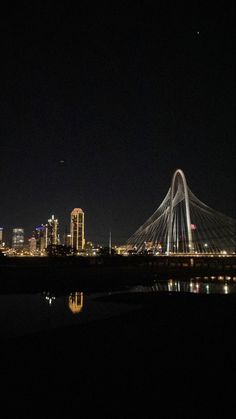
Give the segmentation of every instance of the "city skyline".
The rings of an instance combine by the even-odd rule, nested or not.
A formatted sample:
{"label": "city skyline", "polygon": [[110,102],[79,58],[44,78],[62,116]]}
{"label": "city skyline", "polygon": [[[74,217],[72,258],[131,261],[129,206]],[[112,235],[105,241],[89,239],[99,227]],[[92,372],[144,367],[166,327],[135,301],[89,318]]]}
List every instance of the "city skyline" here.
{"label": "city skyline", "polygon": [[53,213],[44,223],[32,227],[30,234],[25,234],[25,227],[11,227],[7,232],[4,227],[0,227],[0,245],[3,243],[5,247],[20,248],[27,247],[27,246],[31,247],[31,241],[35,239],[40,242],[38,250],[43,251],[49,246],[62,244],[67,246],[71,246],[73,250],[79,251],[83,250],[85,246],[85,234],[84,213],[81,208],[74,208],[69,214],[69,230],[66,223],[60,229],[60,223]]}
{"label": "city skyline", "polygon": [[[127,239],[122,242],[115,242],[116,246],[132,245],[137,251],[141,251],[145,248],[155,248],[158,254],[164,252],[168,254],[179,251],[185,253],[191,252],[196,253],[206,252],[213,253],[222,252],[226,254],[227,252],[231,253],[235,251],[235,236],[236,220],[211,208],[197,198],[189,188],[187,182],[184,172],[179,168],[174,173],[171,182],[171,186],[168,190],[167,194],[153,214]],[[47,223],[34,228],[31,235],[24,241],[24,228],[13,228],[12,233],[12,248],[20,249],[28,245],[32,253],[43,253],[52,246],[62,245],[71,247],[72,251],[77,253],[85,251],[85,243],[107,246],[111,247],[111,237],[112,233],[109,229],[109,243],[99,242],[96,238],[93,243],[90,238],[85,239],[85,215],[83,209],[76,207],[70,213],[70,225],[69,229],[64,225],[64,231],[59,231],[59,221],[53,214],[47,221]],[[0,231],[0,244],[9,246],[4,230],[1,226]]]}

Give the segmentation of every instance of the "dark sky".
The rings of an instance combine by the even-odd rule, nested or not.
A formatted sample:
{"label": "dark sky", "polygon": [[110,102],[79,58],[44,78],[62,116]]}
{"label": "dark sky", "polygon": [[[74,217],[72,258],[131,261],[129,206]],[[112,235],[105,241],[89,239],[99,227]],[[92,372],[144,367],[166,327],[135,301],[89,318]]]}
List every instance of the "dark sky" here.
{"label": "dark sky", "polygon": [[170,2],[121,2],[109,9],[94,8],[93,3],[86,2],[87,8],[55,5],[54,9],[44,6],[13,7],[1,12],[0,39],[1,63],[0,116],[1,192],[0,223],[10,235],[12,227],[24,227],[28,236],[36,225],[46,222],[52,214],[59,218],[61,235],[69,221],[69,213],[75,207],[81,207],[85,211],[86,239],[107,243],[110,228],[115,242],[123,243],[157,208],[167,192],[174,170],[180,167],[185,173],[189,187],[203,202],[227,215],[235,217],[236,204],[235,195],[235,43],[233,1],[193,2],[187,8]]}

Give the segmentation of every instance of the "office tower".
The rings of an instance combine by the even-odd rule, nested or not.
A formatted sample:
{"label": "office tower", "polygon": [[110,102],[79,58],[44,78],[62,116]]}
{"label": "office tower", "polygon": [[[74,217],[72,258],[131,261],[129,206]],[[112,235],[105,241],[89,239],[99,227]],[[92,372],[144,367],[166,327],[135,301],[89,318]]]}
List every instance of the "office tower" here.
{"label": "office tower", "polygon": [[35,232],[34,234],[36,241],[36,246],[37,252],[41,253],[39,254],[43,253],[44,249],[46,249],[47,245],[47,230],[46,225],[43,225],[42,223],[42,225],[35,228]]}
{"label": "office tower", "polygon": [[17,249],[22,249],[24,246],[24,229],[22,228],[15,228],[13,229],[12,240],[12,248]]}
{"label": "office tower", "polygon": [[29,238],[29,248],[30,254],[34,255],[35,253],[36,255],[36,243],[37,245],[36,240],[36,238],[33,236]]}
{"label": "office tower", "polygon": [[3,229],[4,228],[0,227],[0,247],[2,245],[3,241]]}
{"label": "office tower", "polygon": [[68,231],[67,226],[65,226],[64,234],[63,234],[62,238],[62,242],[61,244],[67,247],[71,246],[71,236],[69,232]]}
{"label": "office tower", "polygon": [[54,218],[54,215],[52,215],[51,219],[48,220],[48,224],[46,226],[46,247],[49,245],[55,245],[59,244],[58,229],[58,220]]}
{"label": "office tower", "polygon": [[84,248],[85,243],[84,234],[84,213],[82,209],[80,208],[74,208],[74,209],[71,213],[70,227],[71,241],[71,246],[74,250],[79,251],[83,250]]}
{"label": "office tower", "polygon": [[71,234],[67,234],[67,232],[65,232],[63,236],[63,243],[62,243],[63,245],[68,247],[71,246]]}

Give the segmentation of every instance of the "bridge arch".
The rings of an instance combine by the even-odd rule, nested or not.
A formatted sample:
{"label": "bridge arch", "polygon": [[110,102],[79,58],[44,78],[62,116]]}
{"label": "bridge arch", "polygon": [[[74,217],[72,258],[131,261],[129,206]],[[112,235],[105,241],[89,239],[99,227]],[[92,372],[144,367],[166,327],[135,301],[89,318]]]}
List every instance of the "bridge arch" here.
{"label": "bridge arch", "polygon": [[127,244],[133,246],[138,254],[144,250],[156,254],[162,253],[167,254],[174,253],[192,253],[207,254],[211,253],[235,254],[236,244],[235,232],[236,230],[236,220],[221,213],[211,208],[207,205],[199,200],[188,187],[185,176],[182,170],[177,169],[174,173],[171,179],[171,184],[165,197],[159,206],[155,211],[128,239]]}
{"label": "bridge arch", "polygon": [[181,169],[177,169],[174,173],[172,179],[170,191],[170,204],[168,224],[167,243],[167,254],[169,254],[171,249],[171,245],[173,233],[172,234],[173,216],[173,208],[174,194],[176,183],[177,180],[180,179],[182,183],[184,192],[184,196],[186,215],[187,234],[188,238],[188,246],[189,252],[193,251],[192,233],[191,226],[190,211],[189,198],[188,189],[186,179],[184,173]]}

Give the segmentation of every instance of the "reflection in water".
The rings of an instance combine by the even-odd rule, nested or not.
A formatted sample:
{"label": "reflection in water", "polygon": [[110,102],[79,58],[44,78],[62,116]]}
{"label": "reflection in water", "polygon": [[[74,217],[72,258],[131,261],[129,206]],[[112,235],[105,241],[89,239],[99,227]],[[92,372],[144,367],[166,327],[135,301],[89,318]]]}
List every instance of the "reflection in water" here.
{"label": "reflection in water", "polygon": [[69,295],[68,302],[69,307],[72,312],[72,313],[76,314],[80,312],[81,312],[83,305],[83,292],[74,292]]}
{"label": "reflection in water", "polygon": [[229,293],[229,289],[228,284],[225,284],[224,287],[224,293],[227,294]]}
{"label": "reflection in water", "polygon": [[[181,293],[209,294],[225,294],[236,293],[236,286],[234,277],[223,277],[217,277],[221,280],[218,282],[207,282],[203,281],[201,277],[193,277],[188,281],[182,281],[170,279],[166,281],[160,280],[161,281],[156,280],[152,286],[144,286],[140,285],[133,288],[132,287],[132,291],[145,292],[156,291],[160,292]],[[209,281],[209,277],[204,277],[204,280],[208,279]],[[223,283],[221,279],[224,279]]]}
{"label": "reflection in water", "polygon": [[50,292],[45,292],[43,293],[45,300],[49,303],[47,304],[52,305],[53,301],[55,301],[56,297]]}
{"label": "reflection in water", "polygon": [[[175,282],[171,279],[168,280],[166,285],[164,281],[155,282],[153,290],[158,291],[181,292],[189,292],[197,294],[228,294],[231,292],[236,292],[236,285],[231,282],[224,282],[223,284],[219,282],[210,282],[206,283],[202,282],[200,277],[194,277],[196,278],[191,278],[189,282],[187,281],[175,281]],[[218,279],[226,281],[231,281],[231,280],[235,281],[234,276],[233,278],[229,276],[224,277],[220,276]],[[212,279],[216,279],[216,277],[209,277]],[[205,280],[210,278],[208,277],[204,277]]]}

